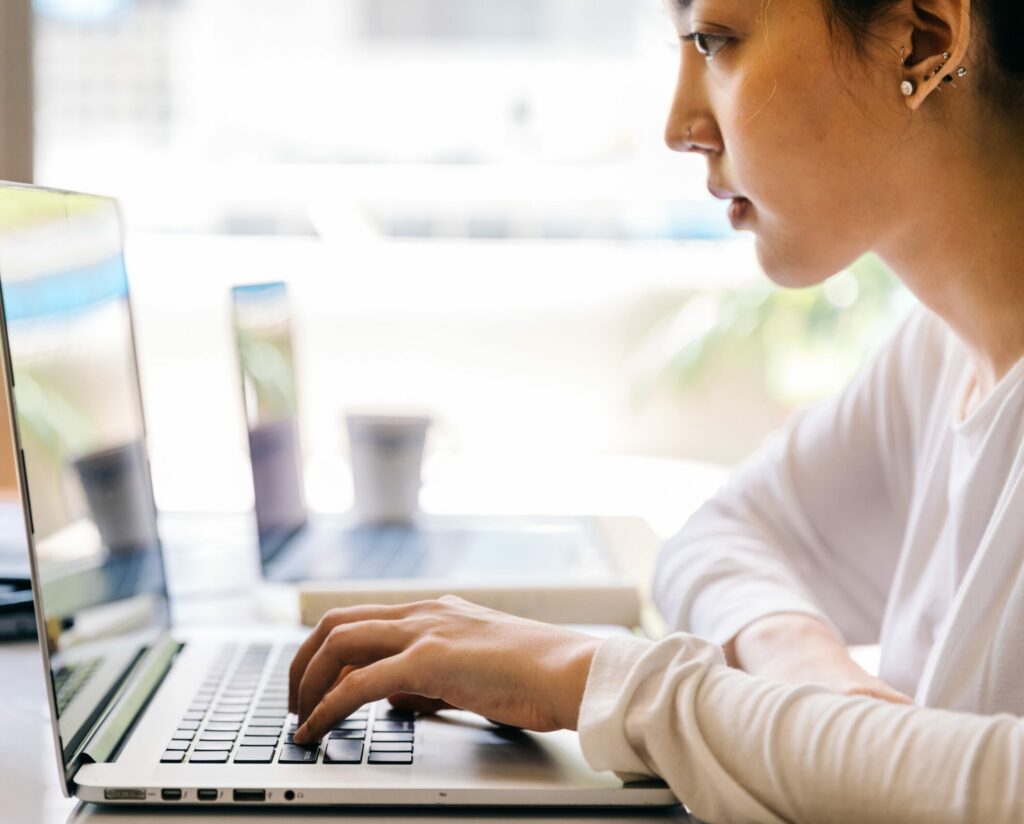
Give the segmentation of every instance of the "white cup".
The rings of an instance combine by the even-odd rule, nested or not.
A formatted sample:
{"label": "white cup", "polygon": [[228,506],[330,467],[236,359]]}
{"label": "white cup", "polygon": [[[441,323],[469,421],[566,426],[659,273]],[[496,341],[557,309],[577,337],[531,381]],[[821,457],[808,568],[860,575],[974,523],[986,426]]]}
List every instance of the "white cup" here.
{"label": "white cup", "polygon": [[348,413],[345,418],[350,449],[356,512],[361,522],[371,524],[411,524],[419,511],[419,497],[424,446],[431,418],[423,414],[399,415]]}

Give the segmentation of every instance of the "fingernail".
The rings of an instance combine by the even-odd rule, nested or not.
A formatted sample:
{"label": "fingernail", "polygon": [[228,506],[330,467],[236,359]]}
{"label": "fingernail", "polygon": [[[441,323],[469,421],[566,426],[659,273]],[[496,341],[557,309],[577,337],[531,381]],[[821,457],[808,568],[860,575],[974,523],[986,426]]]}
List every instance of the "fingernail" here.
{"label": "fingernail", "polygon": [[308,730],[306,726],[304,725],[299,727],[296,731],[294,735],[294,739],[295,743],[299,744],[303,744],[307,743]]}

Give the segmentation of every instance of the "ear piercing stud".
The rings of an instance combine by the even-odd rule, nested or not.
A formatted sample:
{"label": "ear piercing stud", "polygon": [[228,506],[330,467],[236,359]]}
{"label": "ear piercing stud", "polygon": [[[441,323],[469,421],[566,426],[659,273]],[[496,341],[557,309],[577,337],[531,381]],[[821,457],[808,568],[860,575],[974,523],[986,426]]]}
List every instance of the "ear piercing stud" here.
{"label": "ear piercing stud", "polygon": [[[939,76],[950,57],[950,52],[943,52],[942,56],[943,60],[935,69],[930,72],[926,73],[922,79],[926,81],[935,76]],[[944,74],[941,78],[943,82],[955,85],[954,80],[954,73],[957,78],[962,78],[967,75],[968,71],[966,67],[959,66],[953,74]],[[940,91],[942,86],[938,86]]]}
{"label": "ear piercing stud", "polygon": [[[968,73],[968,68],[959,65],[953,73],[941,74],[941,71],[949,60],[951,55],[947,50],[941,54],[942,60],[934,69],[923,76],[922,81],[926,82],[933,77],[941,75],[942,82],[951,83],[955,88],[954,75],[958,78],[964,78]],[[912,80],[906,79],[901,82],[899,87],[901,92],[904,96],[909,97],[916,91],[916,87]],[[901,49],[901,60],[905,52]],[[939,85],[937,88],[941,90],[943,86]]]}

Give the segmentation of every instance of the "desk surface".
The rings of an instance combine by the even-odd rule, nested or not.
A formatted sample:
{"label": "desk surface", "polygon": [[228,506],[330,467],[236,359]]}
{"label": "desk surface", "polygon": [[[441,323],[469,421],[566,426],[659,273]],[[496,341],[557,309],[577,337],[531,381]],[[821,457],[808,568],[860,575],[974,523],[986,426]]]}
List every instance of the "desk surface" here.
{"label": "desk surface", "polygon": [[[305,810],[288,814],[249,808],[236,812],[171,810],[141,811],[123,808],[107,809],[64,798],[59,787],[40,657],[35,643],[0,644],[0,768],[4,772],[0,787],[0,815],[5,823],[56,824],[65,822],[188,821],[206,820],[222,822],[259,820],[264,821],[332,820],[385,822],[410,821],[507,822],[524,819],[523,810],[415,811],[399,815],[392,811]],[[297,611],[295,599],[282,590],[259,590],[257,564],[246,547],[223,547],[213,559],[209,552],[181,553],[168,560],[169,584],[175,597],[175,616],[179,624],[252,624],[253,620],[276,621],[293,619]],[[622,822],[689,821],[684,811],[677,810],[609,812],[589,810],[575,814],[545,811],[529,819],[534,821],[603,820]],[[218,590],[217,582],[231,581],[232,591]]]}

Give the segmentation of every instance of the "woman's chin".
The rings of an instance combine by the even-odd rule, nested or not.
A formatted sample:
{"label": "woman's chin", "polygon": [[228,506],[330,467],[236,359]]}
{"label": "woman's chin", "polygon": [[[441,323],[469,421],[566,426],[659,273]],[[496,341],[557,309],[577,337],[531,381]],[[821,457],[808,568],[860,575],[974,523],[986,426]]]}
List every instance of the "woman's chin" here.
{"label": "woman's chin", "polygon": [[841,265],[833,269],[819,261],[812,261],[805,256],[789,253],[780,253],[778,248],[758,235],[755,242],[755,248],[758,261],[763,273],[776,285],[786,288],[807,288],[821,283],[843,268]]}

